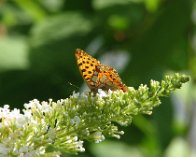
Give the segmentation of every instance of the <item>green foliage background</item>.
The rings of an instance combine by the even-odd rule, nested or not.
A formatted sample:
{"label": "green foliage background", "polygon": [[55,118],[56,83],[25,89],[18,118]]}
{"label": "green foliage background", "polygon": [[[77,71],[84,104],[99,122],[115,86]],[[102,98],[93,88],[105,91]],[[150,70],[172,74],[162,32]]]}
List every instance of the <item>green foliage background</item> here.
{"label": "green foliage background", "polygon": [[[120,73],[124,83],[130,86],[136,87],[142,83],[148,83],[150,79],[160,80],[163,75],[170,71],[186,72],[192,75],[192,82],[179,92],[175,93],[172,97],[163,99],[161,107],[157,108],[152,116],[139,116],[135,118],[131,127],[126,128],[125,133],[121,140],[116,140],[112,139],[99,144],[94,144],[86,143],[87,149],[85,153],[78,155],[88,157],[99,157],[112,156],[117,157],[121,156],[126,157],[158,157],[163,156],[168,157],[177,156],[188,157],[196,148],[193,141],[196,138],[192,131],[193,126],[196,123],[194,117],[196,113],[194,104],[196,96],[195,88],[196,68],[196,52],[195,33],[196,19],[195,15],[196,9],[196,3],[192,0],[102,0],[58,0],[54,1],[50,0],[2,0],[0,3],[0,105],[9,104],[14,108],[22,108],[22,105],[32,99],[46,100],[51,97],[55,100],[68,97],[74,90],[78,91],[78,89],[68,83],[70,82],[79,87],[82,85],[83,81],[78,70],[75,60],[74,52],[76,48],[81,48],[91,53],[95,52],[94,56],[98,58],[102,56],[107,52],[113,51],[126,52],[130,58],[128,63]],[[178,103],[183,109],[179,113]],[[175,154],[180,151],[179,155]]]}

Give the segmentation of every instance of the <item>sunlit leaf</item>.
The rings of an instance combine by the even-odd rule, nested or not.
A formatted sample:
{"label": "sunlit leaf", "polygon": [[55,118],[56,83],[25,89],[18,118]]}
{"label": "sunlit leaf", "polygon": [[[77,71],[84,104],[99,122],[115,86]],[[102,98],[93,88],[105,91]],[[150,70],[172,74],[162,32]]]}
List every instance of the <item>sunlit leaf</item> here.
{"label": "sunlit leaf", "polygon": [[2,71],[10,69],[25,69],[27,68],[29,63],[28,62],[28,49],[27,44],[25,40],[25,38],[17,37],[13,38],[1,38],[0,41],[0,71]]}

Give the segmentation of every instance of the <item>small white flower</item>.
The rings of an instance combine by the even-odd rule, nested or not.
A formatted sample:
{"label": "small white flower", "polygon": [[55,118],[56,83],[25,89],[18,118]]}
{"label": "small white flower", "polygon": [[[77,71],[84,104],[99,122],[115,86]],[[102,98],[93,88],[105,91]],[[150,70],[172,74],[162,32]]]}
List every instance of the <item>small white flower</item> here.
{"label": "small white flower", "polygon": [[114,134],[113,137],[117,139],[120,139],[120,135]]}
{"label": "small white flower", "polygon": [[83,141],[78,141],[76,146],[80,152],[84,152],[85,150],[85,148],[83,146]]}
{"label": "small white flower", "polygon": [[20,128],[24,126],[28,121],[28,120],[24,115],[20,114],[16,117],[15,123],[18,128]]}
{"label": "small white flower", "polygon": [[8,117],[6,116],[9,115],[10,113],[9,105],[4,105],[2,109],[2,107],[0,107],[0,118]]}
{"label": "small white flower", "polygon": [[124,131],[120,131],[119,133],[120,135],[124,135]]}
{"label": "small white flower", "polygon": [[75,92],[74,90],[72,97],[71,95],[71,98],[76,98],[77,99],[78,98],[80,94]]}
{"label": "small white flower", "polygon": [[135,93],[136,92],[134,88],[132,87],[128,87],[129,92],[131,93]]}
{"label": "small white flower", "polygon": [[81,120],[80,119],[78,116],[76,116],[70,120],[70,122],[73,126],[75,124],[78,125],[79,124]]}
{"label": "small white flower", "polygon": [[47,112],[51,112],[52,111],[52,107],[48,104],[48,102],[43,101],[41,105],[42,105],[42,107],[41,111],[47,113]]}
{"label": "small white flower", "polygon": [[158,81],[152,80],[151,79],[150,83],[152,87],[158,87],[160,84]]}
{"label": "small white flower", "polygon": [[31,101],[30,103],[26,103],[25,102],[24,107],[26,110],[31,109],[32,105]]}
{"label": "small white flower", "polygon": [[101,133],[103,132],[98,132],[98,131],[94,133],[93,136],[95,140],[95,143],[98,143],[104,140],[105,140],[105,136]]}
{"label": "small white flower", "polygon": [[76,141],[78,140],[78,136],[74,136],[73,140]]}
{"label": "small white flower", "polygon": [[80,147],[79,151],[81,152],[85,152],[85,148],[84,147]]}
{"label": "small white flower", "polygon": [[32,116],[32,111],[30,110],[23,110],[24,116],[25,117],[29,120]]}
{"label": "small white flower", "polygon": [[139,86],[139,90],[146,90],[147,89],[147,85],[140,84],[142,85]]}
{"label": "small white flower", "polygon": [[98,89],[98,91],[97,96],[102,97],[100,98],[105,97],[107,96],[107,93],[101,89]]}
{"label": "small white flower", "polygon": [[72,142],[71,138],[70,140],[67,140],[66,143],[72,143]]}
{"label": "small white flower", "polygon": [[59,106],[63,106],[61,105],[65,103],[68,102],[69,99],[67,98],[65,99],[63,99],[57,100],[57,105]]}

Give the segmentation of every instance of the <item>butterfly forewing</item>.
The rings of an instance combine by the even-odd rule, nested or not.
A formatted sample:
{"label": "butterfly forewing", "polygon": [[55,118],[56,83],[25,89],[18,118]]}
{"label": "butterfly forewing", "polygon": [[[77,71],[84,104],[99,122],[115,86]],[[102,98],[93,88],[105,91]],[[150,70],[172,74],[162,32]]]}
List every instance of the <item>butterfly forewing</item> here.
{"label": "butterfly forewing", "polygon": [[92,92],[97,92],[98,89],[108,90],[109,89],[113,90],[120,89],[124,91],[125,93],[128,89],[127,86],[124,84],[122,82],[118,74],[115,69],[112,69],[114,68],[102,64],[97,60],[82,50],[80,49],[76,49],[76,53],[75,54],[78,66],[81,74],[83,78]]}
{"label": "butterfly forewing", "polygon": [[100,64],[100,62],[91,56],[87,54],[87,53],[80,49],[77,49],[75,54],[78,66],[81,74],[83,78],[91,90],[94,90],[92,89],[96,88],[96,84],[98,73],[97,71],[96,73],[96,66]]}

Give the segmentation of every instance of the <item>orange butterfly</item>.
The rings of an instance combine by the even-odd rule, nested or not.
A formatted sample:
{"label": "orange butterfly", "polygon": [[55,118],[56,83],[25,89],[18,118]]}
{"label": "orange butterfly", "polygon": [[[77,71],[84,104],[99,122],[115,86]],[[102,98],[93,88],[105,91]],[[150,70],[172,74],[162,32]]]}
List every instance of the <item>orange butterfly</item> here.
{"label": "orange butterfly", "polygon": [[100,61],[97,60],[82,50],[80,49],[76,49],[75,55],[80,72],[83,78],[92,92],[96,93],[99,90],[97,89],[108,90],[118,90],[118,89],[123,91],[126,92],[128,91],[128,87],[124,84],[122,82],[120,77],[114,68],[101,64]]}

